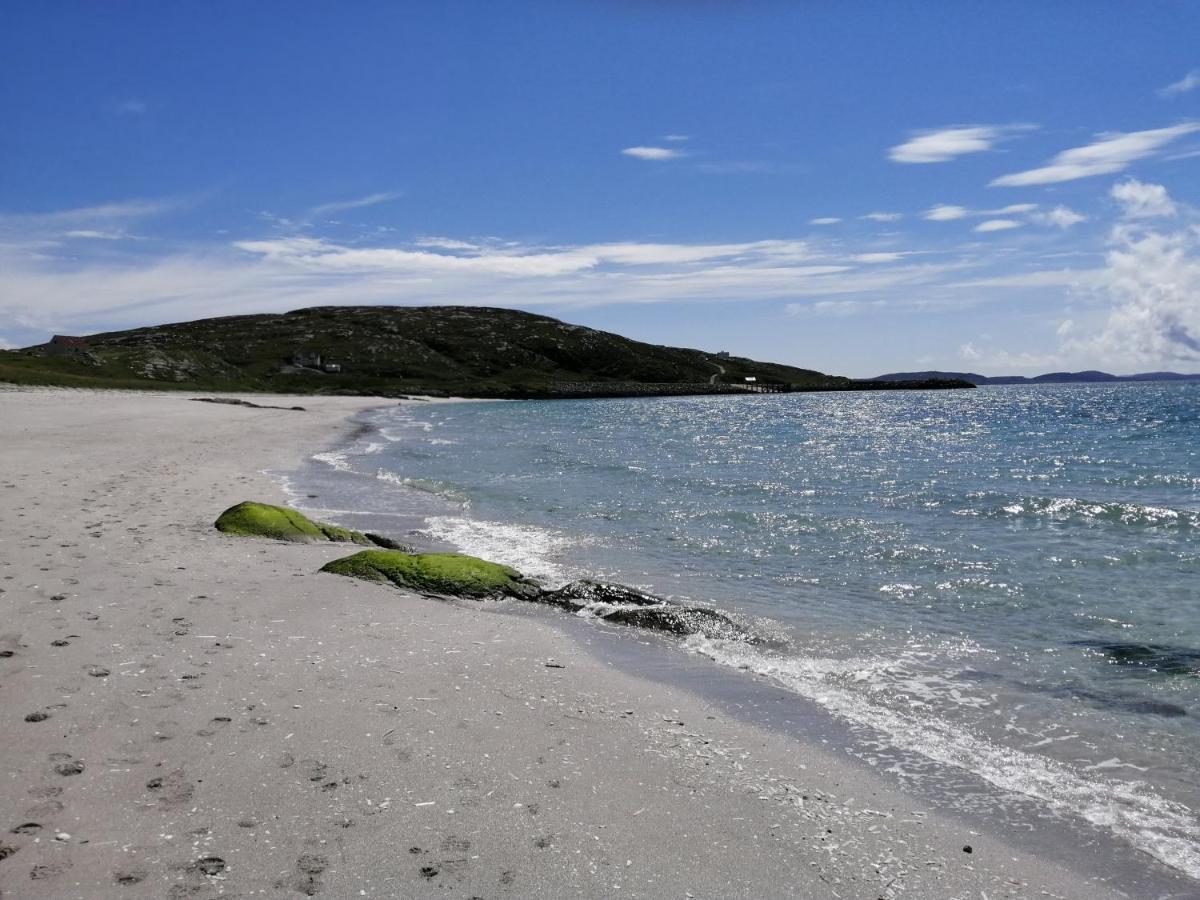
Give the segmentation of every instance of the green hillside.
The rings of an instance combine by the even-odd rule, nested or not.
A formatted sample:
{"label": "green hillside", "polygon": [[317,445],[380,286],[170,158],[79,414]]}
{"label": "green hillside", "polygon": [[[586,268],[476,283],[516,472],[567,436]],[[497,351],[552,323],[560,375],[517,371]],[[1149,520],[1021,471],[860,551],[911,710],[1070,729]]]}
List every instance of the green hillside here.
{"label": "green hillside", "polygon": [[[540,397],[572,395],[563,385],[582,383],[618,388],[626,383],[674,384],[743,383],[748,375],[761,384],[789,385],[792,389],[848,389],[857,383],[805,369],[650,344],[516,310],[473,307],[368,307],[316,307],[282,314],[224,317],[89,336],[86,350],[54,356],[41,347],[0,353],[0,381],[78,386],[391,395],[413,393],[483,397]],[[296,353],[321,354],[323,363],[337,363],[339,372],[292,364]]]}

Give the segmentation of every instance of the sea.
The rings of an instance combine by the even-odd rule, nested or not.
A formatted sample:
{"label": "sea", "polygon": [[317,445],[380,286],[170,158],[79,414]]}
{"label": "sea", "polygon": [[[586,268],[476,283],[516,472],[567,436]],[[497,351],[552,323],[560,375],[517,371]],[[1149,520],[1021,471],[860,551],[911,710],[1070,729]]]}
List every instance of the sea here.
{"label": "sea", "polygon": [[992,817],[1052,819],[1141,853],[1200,883],[1200,384],[990,386],[974,390],[765,395],[524,402],[407,403],[362,414],[355,435],[285,476],[295,504],[321,517],[433,548],[452,548],[513,566],[554,586],[579,577],[613,581],[728,612],[765,640],[758,644],[694,637],[662,643],[659,651],[720,678],[750,678],[826,716],[848,735],[854,755],[884,776],[953,807],[986,805]]}

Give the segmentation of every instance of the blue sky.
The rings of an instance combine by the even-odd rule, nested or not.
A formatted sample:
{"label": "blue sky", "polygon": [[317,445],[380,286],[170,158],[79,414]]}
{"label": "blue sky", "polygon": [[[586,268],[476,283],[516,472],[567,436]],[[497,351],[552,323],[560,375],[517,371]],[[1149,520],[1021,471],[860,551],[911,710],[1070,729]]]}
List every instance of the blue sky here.
{"label": "blue sky", "polygon": [[81,333],[202,317],[343,303],[511,305],[649,341],[721,350],[858,376],[917,367],[1027,374],[1061,368],[1200,370],[1200,5],[1183,3],[840,3],[594,0],[490,3],[7,3],[0,13],[0,346],[26,346],[54,332]]}

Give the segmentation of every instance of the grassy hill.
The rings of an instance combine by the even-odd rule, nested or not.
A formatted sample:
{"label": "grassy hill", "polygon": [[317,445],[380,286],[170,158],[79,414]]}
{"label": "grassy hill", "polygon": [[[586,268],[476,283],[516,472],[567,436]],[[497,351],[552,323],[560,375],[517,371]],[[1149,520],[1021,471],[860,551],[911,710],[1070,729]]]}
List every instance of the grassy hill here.
{"label": "grassy hill", "polygon": [[[0,381],[74,386],[391,395],[411,393],[481,397],[562,397],[564,383],[620,384],[633,382],[667,384],[739,383],[751,375],[760,383],[785,384],[797,389],[853,389],[858,383],[810,370],[637,342],[612,334],[516,310],[473,307],[315,307],[286,313],[215,318],[90,336],[84,352],[55,357],[39,347],[0,352]],[[306,350],[341,365],[337,374],[291,365],[295,354]]]}

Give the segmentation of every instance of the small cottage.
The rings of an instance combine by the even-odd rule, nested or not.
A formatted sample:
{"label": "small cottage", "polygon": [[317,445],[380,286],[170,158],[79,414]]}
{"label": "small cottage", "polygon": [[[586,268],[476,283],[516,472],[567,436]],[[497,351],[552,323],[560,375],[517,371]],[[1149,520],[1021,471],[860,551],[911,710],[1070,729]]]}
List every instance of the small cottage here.
{"label": "small cottage", "polygon": [[322,366],[322,354],[316,351],[304,350],[298,350],[293,354],[292,361],[292,365],[299,367],[320,369]]}
{"label": "small cottage", "polygon": [[61,335],[54,335],[50,341],[44,345],[45,350],[48,355],[77,355],[89,351],[89,345],[86,339],[80,337]]}

